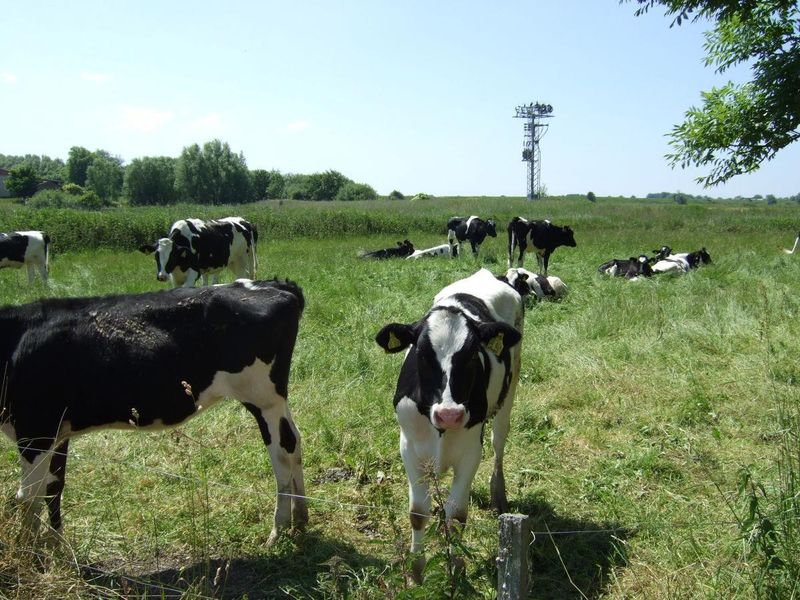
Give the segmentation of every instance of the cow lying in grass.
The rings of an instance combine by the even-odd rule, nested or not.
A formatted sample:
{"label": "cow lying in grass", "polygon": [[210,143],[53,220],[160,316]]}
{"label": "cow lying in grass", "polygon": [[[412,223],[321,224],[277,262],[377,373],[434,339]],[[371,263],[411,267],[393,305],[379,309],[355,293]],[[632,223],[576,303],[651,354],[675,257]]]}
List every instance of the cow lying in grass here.
{"label": "cow lying in grass", "polygon": [[405,258],[407,259],[416,260],[422,258],[431,257],[446,256],[444,255],[450,256],[450,244],[442,244],[434,247],[421,250],[416,250],[410,255]]}
{"label": "cow lying in grass", "polygon": [[650,264],[651,259],[645,255],[641,255],[638,257],[631,257],[628,259],[613,259],[604,263],[598,267],[598,272],[605,275],[623,277],[629,280],[636,280],[640,277],[649,277],[653,275],[653,271]]}
{"label": "cow lying in grass", "polygon": [[304,300],[301,288],[290,282],[240,280],[232,284],[201,288],[180,288],[162,292],[90,298],[45,299],[30,304],[0,308],[0,373],[5,373],[0,404],[0,428],[16,445],[21,458],[22,481],[16,498],[24,504],[27,525],[34,530],[42,503],[46,502],[53,531],[61,530],[61,500],[70,438],[95,430],[113,428],[150,430],[176,426],[228,396],[237,398],[255,418],[272,462],[278,493],[270,541],[292,522],[301,527],[308,519],[304,495],[300,435],[288,410],[287,395],[290,366]]}
{"label": "cow lying in grass", "polygon": [[41,231],[19,231],[21,232],[0,233],[0,268],[8,267],[17,268],[26,267],[29,283],[33,283],[37,269],[43,282],[47,284],[49,271],[49,251],[50,239],[48,235]]}
{"label": "cow lying in grass", "polygon": [[711,258],[705,247],[693,252],[687,253],[670,254],[665,258],[656,262],[652,267],[653,274],[669,273],[670,274],[683,274],[702,265],[711,264]]}
{"label": "cow lying in grass", "polygon": [[510,268],[504,275],[498,276],[498,279],[507,283],[519,293],[522,297],[531,297],[537,300],[554,300],[562,298],[567,294],[568,288],[561,279],[555,276],[544,276],[527,270],[522,268]]}
{"label": "cow lying in grass", "polygon": [[[519,376],[524,309],[521,296],[484,268],[471,276],[449,285],[436,295],[431,309],[415,323],[390,323],[377,332],[376,341],[387,353],[406,352],[394,397],[394,405],[400,428],[401,455],[409,481],[412,552],[422,552],[424,534],[431,512],[430,475],[453,469],[453,482],[444,508],[448,520],[466,522],[471,484],[481,459],[483,425],[492,418],[492,441],[495,457],[491,486],[491,505],[502,513],[507,510],[506,488],[503,470],[503,455],[510,424],[510,413]],[[423,555],[414,562],[414,577],[421,580],[425,559]]]}
{"label": "cow lying in grass", "polygon": [[414,246],[407,238],[401,242],[397,241],[397,247],[393,248],[389,248],[372,251],[363,251],[359,253],[359,257],[364,258],[380,259],[401,258],[410,256],[414,251]]}

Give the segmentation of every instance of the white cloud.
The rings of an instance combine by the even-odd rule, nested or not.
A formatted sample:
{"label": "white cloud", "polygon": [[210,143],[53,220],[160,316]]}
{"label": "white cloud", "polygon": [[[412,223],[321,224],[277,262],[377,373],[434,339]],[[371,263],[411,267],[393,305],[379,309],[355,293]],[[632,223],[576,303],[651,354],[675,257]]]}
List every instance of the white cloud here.
{"label": "white cloud", "polygon": [[15,84],[17,81],[17,77],[15,74],[8,72],[0,72],[0,81],[6,84]]}
{"label": "white cloud", "polygon": [[299,120],[288,124],[287,129],[291,131],[301,131],[307,129],[311,127],[311,123],[307,121],[303,120]]}
{"label": "white cloud", "polygon": [[97,84],[103,84],[108,82],[111,80],[111,76],[107,74],[84,71],[80,73],[80,78],[81,80]]}
{"label": "white cloud", "polygon": [[144,132],[152,132],[162,127],[174,119],[174,112],[141,107],[120,106],[120,129]]}

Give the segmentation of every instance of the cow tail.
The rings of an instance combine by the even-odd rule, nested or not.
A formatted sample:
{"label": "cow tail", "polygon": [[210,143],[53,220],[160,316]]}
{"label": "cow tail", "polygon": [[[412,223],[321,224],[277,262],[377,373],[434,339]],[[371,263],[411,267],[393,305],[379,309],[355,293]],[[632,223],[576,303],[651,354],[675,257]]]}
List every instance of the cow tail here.
{"label": "cow tail", "polygon": [[253,226],[252,239],[252,249],[251,272],[251,279],[255,279],[258,267],[257,248],[258,234],[257,230],[255,226]]}
{"label": "cow tail", "polygon": [[513,250],[515,243],[515,227],[516,223],[513,219],[508,231],[508,267],[511,268],[513,267]]}

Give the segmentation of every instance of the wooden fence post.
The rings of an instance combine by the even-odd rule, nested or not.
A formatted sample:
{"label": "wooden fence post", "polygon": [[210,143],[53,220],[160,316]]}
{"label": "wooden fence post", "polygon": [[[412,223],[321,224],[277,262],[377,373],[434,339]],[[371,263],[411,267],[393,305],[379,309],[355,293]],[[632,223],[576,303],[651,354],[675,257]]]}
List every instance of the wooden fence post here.
{"label": "wooden fence post", "polygon": [[497,596],[499,600],[522,600],[528,597],[529,574],[528,551],[530,540],[530,529],[528,516],[520,514],[502,514],[499,518],[499,541],[497,562],[498,572]]}

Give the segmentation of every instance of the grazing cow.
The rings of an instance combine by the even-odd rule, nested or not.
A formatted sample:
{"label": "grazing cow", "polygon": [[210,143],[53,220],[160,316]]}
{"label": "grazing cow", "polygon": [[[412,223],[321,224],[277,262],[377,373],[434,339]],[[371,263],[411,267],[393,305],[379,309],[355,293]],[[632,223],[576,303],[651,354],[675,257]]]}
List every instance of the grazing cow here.
{"label": "grazing cow", "polygon": [[159,239],[154,245],[143,245],[139,249],[142,253],[155,255],[158,281],[166,281],[171,278],[175,287],[193,287],[200,276],[206,286],[210,274],[213,278],[213,283],[218,283],[218,274],[226,267],[230,268],[237,278],[254,278],[257,265],[256,246],[258,238],[257,230],[254,225],[240,217],[228,217],[219,220],[203,221],[199,219],[191,219],[179,220],[172,225],[168,237]]}
{"label": "grazing cow", "polygon": [[534,297],[537,300],[553,300],[561,298],[566,295],[568,288],[559,277],[553,276],[544,276],[540,274],[534,273],[523,268],[509,268],[505,275],[497,277],[502,281],[505,281],[520,293],[523,297],[527,295]]}
{"label": "grazing cow", "polygon": [[524,263],[524,256],[525,252],[535,251],[542,274],[546,275],[550,256],[557,247],[562,246],[576,247],[573,230],[567,226],[557,226],[546,220],[529,221],[521,217],[514,217],[508,225],[508,268],[513,267],[513,256],[515,248],[519,246],[518,266],[522,267]]}
{"label": "grazing cow", "polygon": [[685,253],[671,254],[664,259],[657,262],[652,266],[653,273],[659,273],[682,274],[687,272],[704,264],[711,264],[711,258],[705,247],[690,253]]}
{"label": "grazing cow", "polygon": [[49,249],[50,239],[48,235],[41,231],[20,231],[22,232],[0,233],[0,268],[8,267],[17,268],[26,267],[29,283],[33,283],[35,276],[35,270],[37,268],[44,284],[48,282],[49,260]]}
{"label": "grazing cow", "polygon": [[396,248],[389,248],[372,251],[363,251],[359,253],[359,257],[364,258],[384,259],[395,258],[400,258],[407,257],[414,252],[413,244],[407,239],[396,242],[397,246]]}
{"label": "grazing cow", "polygon": [[442,244],[434,247],[421,250],[416,250],[410,255],[405,258],[415,260],[425,257],[434,257],[446,255],[451,255],[450,244]]}
{"label": "grazing cow", "polygon": [[46,499],[52,528],[57,531],[62,527],[60,510],[69,440],[76,435],[107,428],[154,430],[179,425],[227,396],[237,398],[256,419],[273,466],[278,490],[271,541],[293,520],[299,526],[307,520],[301,459],[300,436],[288,409],[287,394],[290,364],[304,302],[302,290],[293,282],[239,280],[232,284],[200,288],[183,288],[142,294],[87,298],[45,299],[26,305],[0,308],[0,372],[5,374],[0,405],[0,429],[15,442],[21,458],[22,482],[16,497],[26,506],[25,519],[32,530],[38,525],[37,513]]}
{"label": "grazing cow", "polygon": [[794,254],[797,248],[800,243],[800,233],[798,233],[798,235],[791,250],[787,249],[784,248],[783,251],[788,254]]}
{"label": "grazing cow", "polygon": [[651,259],[645,255],[641,255],[638,257],[631,257],[628,259],[613,259],[604,263],[598,267],[598,272],[605,275],[625,277],[626,279],[635,280],[641,277],[649,277],[653,275],[653,271],[650,263]]}
{"label": "grazing cow", "polygon": [[[431,508],[430,473],[442,473],[452,467],[454,474],[449,497],[445,504],[446,518],[466,521],[471,483],[481,460],[483,425],[493,417],[492,441],[495,457],[491,486],[491,505],[502,513],[508,508],[503,470],[503,454],[510,423],[510,413],[519,376],[524,307],[520,295],[484,268],[473,275],[447,286],[435,296],[432,309],[414,324],[390,323],[377,332],[376,341],[389,354],[407,350],[400,373],[394,398],[395,411],[401,429],[400,438],[401,455],[409,481],[410,514],[413,552],[420,552]],[[425,557],[419,557],[414,566],[414,576],[420,580]]]}
{"label": "grazing cow", "polygon": [[497,237],[495,220],[484,220],[474,215],[467,218],[459,217],[453,217],[448,220],[447,227],[448,240],[450,247],[450,253],[452,257],[459,256],[461,249],[461,244],[468,240],[470,243],[473,255],[477,256],[480,246],[487,236]]}

